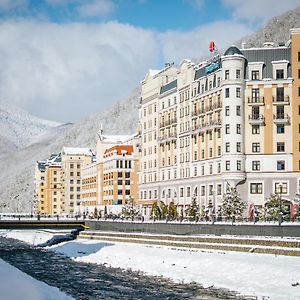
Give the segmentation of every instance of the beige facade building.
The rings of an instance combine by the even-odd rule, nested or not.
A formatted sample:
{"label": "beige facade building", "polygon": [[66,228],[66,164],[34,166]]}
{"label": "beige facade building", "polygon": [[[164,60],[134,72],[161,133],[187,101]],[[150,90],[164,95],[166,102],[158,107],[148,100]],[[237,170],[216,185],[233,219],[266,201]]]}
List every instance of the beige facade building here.
{"label": "beige facade building", "polygon": [[222,197],[227,185],[236,186],[243,199],[249,205],[263,206],[270,193],[280,191],[284,199],[291,202],[300,192],[300,66],[300,29],[292,29],[291,40],[285,44],[276,45],[267,42],[262,48],[239,49],[233,45],[222,56],[216,53],[206,62],[197,65],[188,60],[184,60],[177,69],[170,65],[160,71],[150,71],[142,82],[142,95],[139,119],[140,125],[140,148],[139,199],[145,215],[149,214],[153,201],[161,200],[168,204],[171,200],[180,207],[188,207],[194,195],[201,207],[207,207],[210,202],[217,208],[222,202]]}
{"label": "beige facade building", "polygon": [[80,212],[81,186],[81,174],[82,168],[92,163],[93,153],[91,149],[87,148],[77,148],[63,147],[61,154],[62,174],[62,213],[67,215],[74,216]]}
{"label": "beige facade building", "polygon": [[58,215],[62,213],[62,186],[61,177],[62,173],[61,160],[61,154],[53,154],[45,161],[38,161],[36,165],[35,178],[35,214],[46,215]]}

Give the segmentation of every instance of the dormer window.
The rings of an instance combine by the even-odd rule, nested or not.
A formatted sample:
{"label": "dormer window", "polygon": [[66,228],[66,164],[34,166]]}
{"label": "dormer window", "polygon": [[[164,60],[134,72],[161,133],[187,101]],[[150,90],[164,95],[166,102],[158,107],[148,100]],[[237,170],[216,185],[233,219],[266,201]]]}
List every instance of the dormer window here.
{"label": "dormer window", "polygon": [[284,70],[282,69],[277,69],[276,72],[276,79],[283,79],[284,77]]}
{"label": "dormer window", "polygon": [[259,80],[259,71],[257,70],[253,70],[251,73],[251,79],[254,80]]}

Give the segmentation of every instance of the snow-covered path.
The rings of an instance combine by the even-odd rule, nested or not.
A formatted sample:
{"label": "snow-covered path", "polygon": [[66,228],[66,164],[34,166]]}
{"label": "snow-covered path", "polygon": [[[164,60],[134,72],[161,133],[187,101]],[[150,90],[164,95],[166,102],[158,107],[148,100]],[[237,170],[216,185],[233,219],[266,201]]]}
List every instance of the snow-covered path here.
{"label": "snow-covered path", "polygon": [[0,299],[7,300],[54,300],[70,300],[74,298],[68,296],[57,289],[35,279],[24,273],[0,259],[0,293],[1,291]]}

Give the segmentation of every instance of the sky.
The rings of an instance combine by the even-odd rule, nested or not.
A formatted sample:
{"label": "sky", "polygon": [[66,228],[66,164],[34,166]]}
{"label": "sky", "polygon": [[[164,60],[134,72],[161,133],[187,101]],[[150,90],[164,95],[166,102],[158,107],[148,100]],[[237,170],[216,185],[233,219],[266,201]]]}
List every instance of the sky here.
{"label": "sky", "polygon": [[8,103],[22,108],[39,117],[61,122],[75,122],[93,113],[103,110],[114,102],[126,97],[143,79],[149,69],[161,69],[167,61],[179,64],[183,58],[195,59],[209,56],[208,45],[210,40],[214,40],[219,49],[224,49],[244,36],[253,32],[271,17],[281,14],[300,5],[299,0],[182,0],[0,0],[0,103]]}

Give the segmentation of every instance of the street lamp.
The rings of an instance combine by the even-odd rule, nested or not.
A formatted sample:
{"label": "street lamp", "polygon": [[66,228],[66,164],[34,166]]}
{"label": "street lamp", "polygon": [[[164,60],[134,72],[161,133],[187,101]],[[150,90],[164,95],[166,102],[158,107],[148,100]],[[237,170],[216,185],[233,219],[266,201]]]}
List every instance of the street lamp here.
{"label": "street lamp", "polygon": [[279,183],[279,210],[278,225],[281,226],[282,220],[283,219],[282,216],[283,218],[282,214],[283,216],[282,207],[282,183]]}

